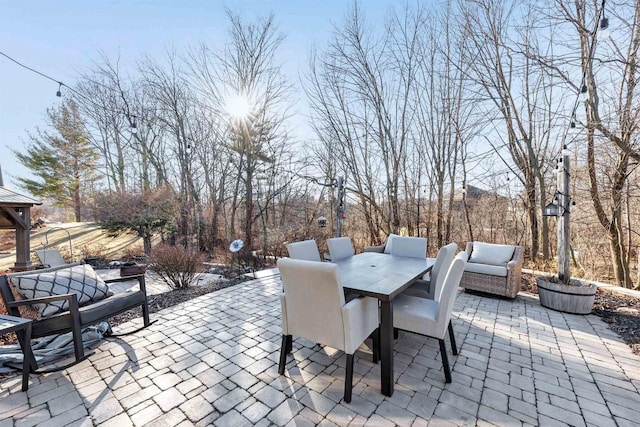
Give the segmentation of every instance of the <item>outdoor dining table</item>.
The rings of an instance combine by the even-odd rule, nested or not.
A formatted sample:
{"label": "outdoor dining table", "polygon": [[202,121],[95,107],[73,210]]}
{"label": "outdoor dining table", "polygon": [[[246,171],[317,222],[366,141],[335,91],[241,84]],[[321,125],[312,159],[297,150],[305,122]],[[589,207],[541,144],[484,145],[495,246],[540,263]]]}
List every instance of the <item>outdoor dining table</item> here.
{"label": "outdoor dining table", "polygon": [[381,367],[381,388],[383,395],[392,396],[394,390],[393,335],[393,309],[392,300],[419,278],[432,268],[435,258],[411,258],[371,252],[370,251],[333,262],[339,266],[339,273],[343,287],[346,292],[377,298],[380,302],[380,345]]}

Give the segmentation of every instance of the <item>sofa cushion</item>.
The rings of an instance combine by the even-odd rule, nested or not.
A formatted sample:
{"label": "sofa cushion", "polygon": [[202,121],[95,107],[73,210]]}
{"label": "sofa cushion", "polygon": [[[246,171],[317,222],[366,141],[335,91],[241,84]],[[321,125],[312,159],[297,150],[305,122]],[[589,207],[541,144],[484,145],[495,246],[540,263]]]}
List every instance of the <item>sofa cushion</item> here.
{"label": "sofa cushion", "polygon": [[476,273],[496,276],[505,277],[507,276],[507,267],[502,266],[474,263],[468,262],[465,267],[465,272],[471,272]]}
{"label": "sofa cushion", "polygon": [[397,235],[392,233],[388,236],[384,250],[384,253],[387,254],[391,254],[393,242],[393,239],[396,237],[400,237]]}
{"label": "sofa cushion", "polygon": [[[12,285],[27,299],[76,293],[80,307],[104,299],[112,294],[103,280],[99,278],[91,266],[86,264],[82,264],[63,268],[54,269],[44,272],[36,272],[28,274],[22,274],[9,277]],[[38,318],[43,318],[68,309],[68,300],[33,305],[38,310]]]}
{"label": "sofa cushion", "polygon": [[474,263],[505,266],[512,258],[516,247],[509,245],[503,245],[478,242],[473,242],[472,254],[467,262]]}

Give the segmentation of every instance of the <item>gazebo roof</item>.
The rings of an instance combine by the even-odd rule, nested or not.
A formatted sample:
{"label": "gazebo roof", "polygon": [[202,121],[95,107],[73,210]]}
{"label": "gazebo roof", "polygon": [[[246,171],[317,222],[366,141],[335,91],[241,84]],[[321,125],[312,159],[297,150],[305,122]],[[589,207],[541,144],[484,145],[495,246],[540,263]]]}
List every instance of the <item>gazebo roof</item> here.
{"label": "gazebo roof", "polygon": [[42,202],[24,195],[17,193],[4,187],[0,186],[0,205],[3,206],[29,207],[35,205],[41,205]]}

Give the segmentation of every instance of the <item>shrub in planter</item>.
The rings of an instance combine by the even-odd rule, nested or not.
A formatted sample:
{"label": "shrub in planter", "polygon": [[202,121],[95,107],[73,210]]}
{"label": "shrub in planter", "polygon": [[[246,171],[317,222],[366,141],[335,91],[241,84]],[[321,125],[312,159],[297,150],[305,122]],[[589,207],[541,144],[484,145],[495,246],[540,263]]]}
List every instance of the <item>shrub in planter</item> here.
{"label": "shrub in planter", "polygon": [[154,249],[150,259],[150,268],[158,274],[162,279],[166,283],[173,289],[187,288],[203,270],[204,255],[198,251],[180,246],[160,245]]}

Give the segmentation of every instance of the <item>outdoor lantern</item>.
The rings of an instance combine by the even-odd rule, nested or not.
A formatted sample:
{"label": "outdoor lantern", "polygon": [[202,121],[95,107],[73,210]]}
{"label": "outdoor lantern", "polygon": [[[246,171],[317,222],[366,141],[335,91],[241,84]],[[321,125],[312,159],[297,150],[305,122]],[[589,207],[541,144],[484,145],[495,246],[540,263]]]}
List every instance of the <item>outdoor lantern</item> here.
{"label": "outdoor lantern", "polygon": [[327,220],[326,217],[322,216],[319,216],[317,220],[319,228],[326,228],[327,224]]}
{"label": "outdoor lantern", "polygon": [[542,215],[548,217],[557,217],[558,215],[558,205],[554,203],[548,203],[543,210]]}

